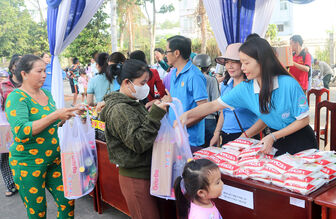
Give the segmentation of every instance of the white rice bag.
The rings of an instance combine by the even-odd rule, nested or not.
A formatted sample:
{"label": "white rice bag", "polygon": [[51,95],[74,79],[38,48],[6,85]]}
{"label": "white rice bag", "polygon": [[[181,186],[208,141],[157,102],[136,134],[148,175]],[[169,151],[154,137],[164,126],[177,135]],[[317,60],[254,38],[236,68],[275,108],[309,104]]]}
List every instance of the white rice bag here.
{"label": "white rice bag", "polygon": [[251,169],[250,168],[249,177],[252,178],[258,177],[261,178],[266,178],[267,176],[259,170]]}
{"label": "white rice bag", "polygon": [[332,163],[336,163],[336,155],[333,154],[329,157],[327,157],[318,161],[314,162],[317,164],[324,166],[328,165]]}
{"label": "white rice bag", "polygon": [[295,177],[290,177],[286,178],[285,183],[288,183],[292,185],[297,185],[301,187],[307,186],[316,180],[320,178],[321,178],[322,174],[321,172],[316,172],[318,173],[314,173],[314,174],[303,179],[299,179]]}
{"label": "white rice bag", "polygon": [[326,183],[326,180],[321,178],[316,180],[315,180],[310,184],[306,186],[299,186],[295,184],[285,183],[285,187],[290,190],[294,192],[301,193],[299,194],[306,195],[316,190],[322,186]]}
{"label": "white rice bag", "polygon": [[234,176],[242,179],[246,179],[250,177],[249,176],[251,172],[251,170],[249,169],[243,168],[242,168],[238,169],[238,170],[234,172]]}
{"label": "white rice bag", "polygon": [[232,148],[238,150],[240,150],[251,147],[251,146],[256,144],[260,141],[258,140],[247,138],[238,138],[233,141],[229,142],[221,147],[226,148]]}
{"label": "white rice bag", "polygon": [[222,162],[227,162],[226,158],[222,157],[223,156],[218,156],[218,154],[215,154],[210,156],[209,155],[208,159],[211,160],[217,164],[224,163]]}
{"label": "white rice bag", "polygon": [[264,166],[261,170],[261,172],[270,178],[274,179],[283,180],[284,176],[280,172],[273,168],[266,165],[267,166]]}
{"label": "white rice bag", "polygon": [[243,165],[245,169],[246,168],[256,170],[260,170],[265,166],[266,162],[264,161],[257,161],[255,162],[250,162],[246,163]]}
{"label": "white rice bag", "polygon": [[242,157],[252,156],[256,156],[259,153],[263,146],[264,145],[257,145],[253,146],[249,148],[242,150],[242,151],[239,156],[239,157],[243,158]]}
{"label": "white rice bag", "polygon": [[303,179],[312,175],[315,173],[320,171],[323,167],[323,166],[317,164],[311,163],[307,164],[304,164],[297,168],[293,168],[287,171],[285,174],[286,177],[294,177],[302,180]]}
{"label": "white rice bag", "polygon": [[222,152],[217,154],[216,156],[227,161],[228,162],[232,163],[233,164],[237,164],[240,152],[236,150],[230,149],[223,149],[223,151]]}
{"label": "white rice bag", "polygon": [[336,179],[336,175],[331,175],[328,180],[328,182],[332,181],[332,180]]}
{"label": "white rice bag", "polygon": [[317,152],[311,155],[305,156],[300,157],[306,162],[304,163],[313,163],[329,157],[335,152],[332,151],[317,151]]}
{"label": "white rice bag", "polygon": [[255,155],[253,156],[249,156],[243,157],[238,160],[238,165],[242,166],[243,165],[250,162],[257,162],[261,160],[261,159],[265,157],[262,155]]}
{"label": "white rice bag", "polygon": [[267,184],[270,184],[271,182],[271,178],[265,177],[267,178],[259,177],[254,177],[251,179],[258,181],[263,182]]}
{"label": "white rice bag", "polygon": [[300,157],[300,158],[305,156],[309,156],[317,152],[317,149],[308,149],[303,151],[302,151],[295,154],[293,155],[296,157]]}
{"label": "white rice bag", "polygon": [[272,178],[271,181],[271,183],[279,187],[284,187],[285,181],[280,179]]}
{"label": "white rice bag", "polygon": [[222,148],[214,147],[208,147],[206,148],[205,148],[201,150],[194,152],[193,155],[196,156],[204,158],[206,158],[212,155],[222,152],[223,150]]}
{"label": "white rice bag", "polygon": [[327,179],[330,179],[328,178],[332,175],[335,175],[336,173],[336,165],[333,163],[332,163],[328,165],[323,167],[321,170],[321,171],[323,174],[322,178],[323,177]]}
{"label": "white rice bag", "polygon": [[296,158],[293,156],[287,153],[286,153],[268,162],[267,165],[268,166],[275,169],[281,173],[283,174],[284,173],[293,168],[297,168],[302,165],[302,161],[298,158]]}
{"label": "white rice bag", "polygon": [[226,163],[221,163],[217,166],[219,167],[221,172],[224,174],[231,175],[233,176],[235,171],[237,171],[240,167],[237,165],[232,164],[227,162],[228,163],[224,162]]}

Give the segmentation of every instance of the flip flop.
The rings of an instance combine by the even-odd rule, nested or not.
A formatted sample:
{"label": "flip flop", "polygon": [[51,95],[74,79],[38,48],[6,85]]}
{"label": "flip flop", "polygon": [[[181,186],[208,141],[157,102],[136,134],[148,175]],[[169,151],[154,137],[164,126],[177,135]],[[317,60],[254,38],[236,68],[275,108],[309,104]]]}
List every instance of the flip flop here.
{"label": "flip flop", "polygon": [[17,191],[18,190],[14,188],[14,189],[11,190],[13,191],[8,190],[5,192],[5,196],[8,197],[10,197],[14,195]]}

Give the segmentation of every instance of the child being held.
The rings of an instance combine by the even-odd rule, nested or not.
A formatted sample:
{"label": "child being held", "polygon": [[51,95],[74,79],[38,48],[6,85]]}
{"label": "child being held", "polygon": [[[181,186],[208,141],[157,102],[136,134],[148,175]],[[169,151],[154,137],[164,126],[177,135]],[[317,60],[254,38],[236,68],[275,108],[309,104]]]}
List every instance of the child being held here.
{"label": "child being held", "polygon": [[196,160],[193,160],[187,163],[184,168],[182,176],[177,177],[174,186],[176,201],[179,217],[181,219],[222,219],[221,215],[215,205],[211,200],[217,198],[221,195],[223,184],[220,171],[217,165],[213,162],[209,160],[205,159],[200,159]]}
{"label": "child being held", "polygon": [[78,79],[78,85],[79,93],[81,93],[82,97],[82,102],[85,103],[87,95],[88,79],[88,77],[86,73],[85,69],[82,69],[81,67],[79,74],[80,72],[80,77]]}

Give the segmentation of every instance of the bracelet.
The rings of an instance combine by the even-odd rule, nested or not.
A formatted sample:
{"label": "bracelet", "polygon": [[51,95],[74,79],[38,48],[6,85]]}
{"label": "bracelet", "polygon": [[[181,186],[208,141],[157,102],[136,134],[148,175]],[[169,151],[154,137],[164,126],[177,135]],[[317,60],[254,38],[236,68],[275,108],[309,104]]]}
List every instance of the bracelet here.
{"label": "bracelet", "polygon": [[248,138],[249,138],[247,134],[246,133],[245,131],[244,134],[247,139]]}
{"label": "bracelet", "polygon": [[272,137],[275,143],[277,140],[273,133],[271,131],[270,134]]}

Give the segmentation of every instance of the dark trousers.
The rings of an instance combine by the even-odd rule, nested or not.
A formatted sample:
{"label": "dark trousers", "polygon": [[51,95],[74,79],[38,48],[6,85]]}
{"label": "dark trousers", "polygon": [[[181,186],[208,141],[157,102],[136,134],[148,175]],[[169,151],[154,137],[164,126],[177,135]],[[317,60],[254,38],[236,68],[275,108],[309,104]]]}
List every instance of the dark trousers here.
{"label": "dark trousers", "polygon": [[323,81],[324,87],[328,89],[329,89],[329,85],[331,78],[331,76],[333,75],[329,74],[327,75],[322,79]]}
{"label": "dark trousers", "polygon": [[[304,150],[311,149],[315,148],[318,149],[316,137],[313,130],[308,124],[307,126],[296,132],[292,133],[292,134],[279,139],[274,143],[273,147],[279,150],[277,152],[274,156],[278,156],[286,153],[287,152],[290,154],[294,154]],[[271,129],[272,133],[278,130]]]}
{"label": "dark trousers", "polygon": [[211,140],[213,136],[217,123],[216,119],[215,118],[213,119],[205,119],[205,145],[208,146],[209,146]]}

